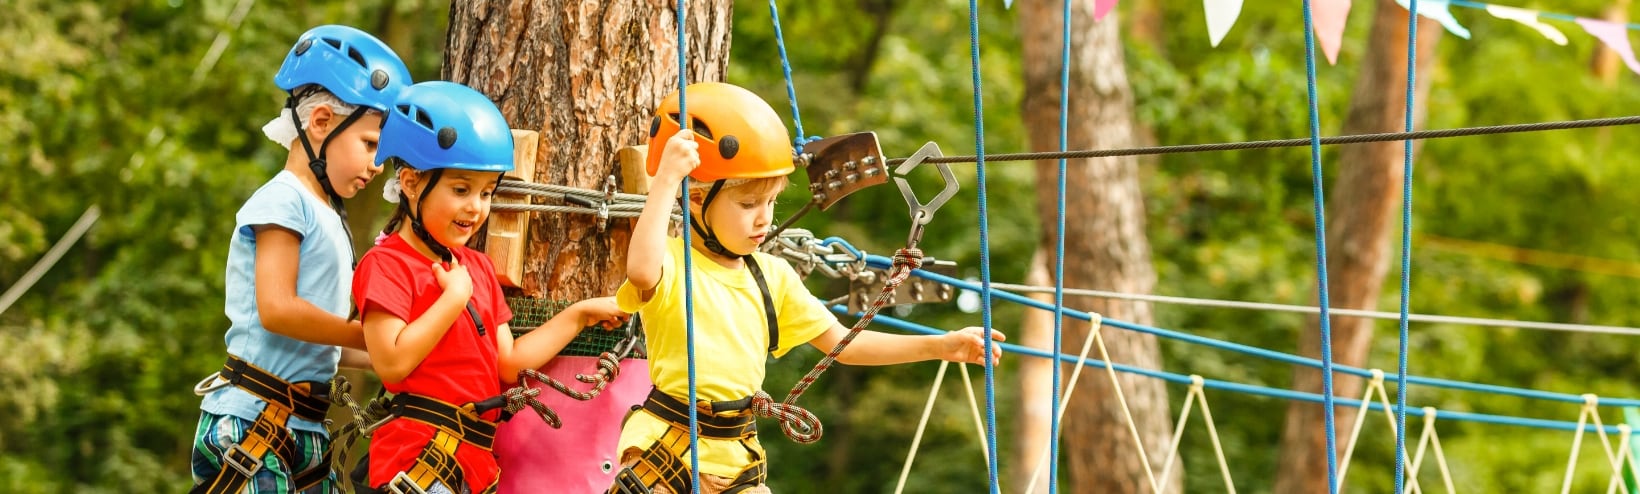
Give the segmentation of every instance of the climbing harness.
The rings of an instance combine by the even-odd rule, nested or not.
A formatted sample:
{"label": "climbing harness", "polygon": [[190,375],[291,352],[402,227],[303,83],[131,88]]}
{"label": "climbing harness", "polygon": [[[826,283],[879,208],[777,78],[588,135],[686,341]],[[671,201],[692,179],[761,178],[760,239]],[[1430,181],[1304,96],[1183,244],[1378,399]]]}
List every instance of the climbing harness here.
{"label": "climbing harness", "polygon": [[[264,401],[266,405],[241,440],[227,449],[222,458],[222,467],[214,479],[194,486],[190,492],[194,494],[226,494],[240,492],[254,475],[263,467],[263,458],[271,451],[283,465],[292,466],[296,456],[295,441],[286,425],[292,416],[315,422],[323,422],[329,402],[326,396],[313,393],[315,389],[328,390],[326,383],[310,382],[292,384],[236,356],[230,355],[222,370],[209,376],[195,387],[196,394],[203,394],[225,386],[235,386]],[[326,450],[326,460],[316,467],[300,472],[292,472],[292,484],[299,491],[316,485],[329,475],[328,458],[331,452]]]}
{"label": "climbing harness", "polygon": [[[690,448],[688,404],[657,389],[652,389],[647,398],[635,413],[647,413],[667,424],[668,430],[651,445],[643,450],[632,465],[623,468],[617,475],[615,483],[608,492],[618,494],[651,492],[648,486],[665,485],[674,493],[692,492],[689,466],[683,462]],[[695,405],[700,437],[721,440],[738,441],[752,455],[752,461],[734,477],[725,493],[735,493],[763,484],[767,474],[765,454],[755,439],[756,432],[755,395],[737,400],[715,402],[702,400]],[[758,392],[765,400],[768,395]]]}

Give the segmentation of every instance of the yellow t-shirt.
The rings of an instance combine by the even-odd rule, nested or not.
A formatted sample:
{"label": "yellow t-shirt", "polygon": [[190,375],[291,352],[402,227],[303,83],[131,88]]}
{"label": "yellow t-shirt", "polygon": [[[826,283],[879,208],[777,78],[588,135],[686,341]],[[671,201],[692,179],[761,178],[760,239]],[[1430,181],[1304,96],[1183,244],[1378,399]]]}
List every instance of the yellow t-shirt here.
{"label": "yellow t-shirt", "polygon": [[[770,342],[762,295],[748,268],[728,269],[690,248],[693,289],[697,398],[716,402],[745,398],[762,388]],[[682,276],[684,245],[679,237],[668,240],[668,255],[664,259],[662,273],[652,296],[646,303],[633,285],[624,282],[616,294],[621,309],[640,313],[646,336],[650,376],[657,388],[685,402],[688,396],[688,373],[685,293]],[[838,321],[806,288],[793,268],[785,260],[758,252],[753,255],[764,273],[776,313],[779,329],[779,346],[772,353],[776,358],[822,334]],[[700,449],[701,473],[733,478],[751,461],[747,449],[737,441],[702,439]],[[667,431],[668,424],[646,413],[634,413],[624,424],[618,451],[649,447]]]}

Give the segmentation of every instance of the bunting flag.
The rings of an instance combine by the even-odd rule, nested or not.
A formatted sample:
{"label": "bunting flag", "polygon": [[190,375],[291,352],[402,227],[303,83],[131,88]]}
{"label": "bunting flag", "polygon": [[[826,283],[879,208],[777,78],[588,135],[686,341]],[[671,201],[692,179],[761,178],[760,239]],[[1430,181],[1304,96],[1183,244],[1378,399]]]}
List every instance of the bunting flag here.
{"label": "bunting flag", "polygon": [[1526,9],[1488,4],[1486,8],[1487,12],[1496,17],[1521,23],[1537,31],[1545,37],[1558,45],[1564,46],[1568,44],[1568,39],[1565,34],[1556,28],[1539,20],[1539,12]]}
{"label": "bunting flag", "polygon": [[[1448,0],[1419,0],[1418,15],[1437,21],[1449,32],[1463,39],[1470,39],[1471,33],[1455,19],[1450,11],[1450,4]],[[1396,0],[1402,7],[1410,10],[1409,0]]]}
{"label": "bunting flag", "polygon": [[1095,8],[1094,13],[1094,17],[1095,21],[1102,20],[1115,6],[1118,0],[1094,0],[1094,4]]}
{"label": "bunting flag", "polygon": [[1203,0],[1209,34],[1212,46],[1217,47],[1236,21],[1243,5],[1243,0]]}
{"label": "bunting flag", "polygon": [[1586,18],[1578,18],[1574,21],[1584,28],[1586,32],[1598,39],[1619,55],[1630,70],[1640,74],[1640,61],[1637,61],[1630,41],[1628,37],[1628,28],[1626,24]]}
{"label": "bunting flag", "polygon": [[1312,15],[1316,39],[1330,64],[1335,65],[1352,0],[1316,0],[1312,5]]}

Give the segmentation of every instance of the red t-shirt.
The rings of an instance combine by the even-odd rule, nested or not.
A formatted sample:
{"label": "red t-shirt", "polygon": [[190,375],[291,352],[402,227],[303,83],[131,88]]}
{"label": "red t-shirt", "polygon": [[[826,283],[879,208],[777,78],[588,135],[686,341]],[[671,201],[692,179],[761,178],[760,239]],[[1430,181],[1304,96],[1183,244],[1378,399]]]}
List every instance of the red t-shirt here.
{"label": "red t-shirt", "polygon": [[[464,310],[426,358],[402,381],[383,385],[391,393],[414,393],[457,405],[483,400],[501,394],[496,336],[498,326],[510,321],[512,314],[505,302],[491,262],[486,255],[464,247],[453,250],[453,255],[466,268],[473,282],[471,302],[480,315],[486,331],[484,336],[479,335],[472,319]],[[411,322],[421,316],[443,293],[431,269],[432,262],[395,233],[367,252],[358,264],[353,281],[353,293],[360,312],[381,311]],[[379,486],[389,481],[399,472],[408,470],[437,431],[432,426],[412,420],[392,420],[375,431],[370,446],[370,485]],[[492,453],[463,442],[457,449],[456,456],[471,489],[476,492],[494,483],[500,470]],[[499,412],[493,411],[484,415],[485,419],[496,420]],[[458,491],[460,486],[447,486]]]}

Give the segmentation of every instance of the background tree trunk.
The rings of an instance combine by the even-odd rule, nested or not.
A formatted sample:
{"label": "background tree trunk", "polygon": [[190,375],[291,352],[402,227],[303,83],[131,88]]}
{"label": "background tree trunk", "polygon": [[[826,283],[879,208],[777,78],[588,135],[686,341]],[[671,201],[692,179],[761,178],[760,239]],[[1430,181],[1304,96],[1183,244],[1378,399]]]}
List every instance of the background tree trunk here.
{"label": "background tree trunk", "polygon": [[[1375,309],[1394,250],[1390,244],[1400,226],[1396,212],[1400,203],[1404,161],[1401,141],[1344,146],[1339,155],[1337,173],[1329,189],[1327,225],[1328,268],[1330,305],[1336,308]],[[1403,131],[1404,125],[1408,11],[1391,0],[1379,0],[1374,18],[1343,134]],[[1280,466],[1275,494],[1308,494],[1328,492],[1324,409],[1320,404],[1292,401],[1288,406],[1282,441]],[[1362,366],[1366,363],[1373,327],[1372,319],[1334,317],[1331,324],[1333,361],[1339,365]],[[1414,128],[1423,128],[1426,115],[1422,102],[1428,98],[1435,45],[1444,33],[1437,22],[1420,18],[1417,50],[1418,72]],[[1308,357],[1320,358],[1319,317],[1312,317],[1299,339],[1300,351]],[[1322,381],[1319,369],[1295,366],[1294,390],[1320,394]],[[1363,388],[1361,379],[1337,374],[1334,379],[1335,396],[1359,398]],[[1340,454],[1346,446],[1341,442],[1354,423],[1355,408],[1335,408],[1335,431],[1340,437],[1337,447]],[[1415,153],[1422,141],[1414,141]]]}
{"label": "background tree trunk", "polygon": [[[1027,358],[1018,360],[1020,406],[1015,455],[1008,478],[1013,480],[1014,492],[1023,492],[1033,481],[1032,475],[1044,454],[1048,453],[1053,406],[1052,360]],[[1017,343],[1025,347],[1053,351],[1053,314],[1047,311],[1026,310],[1017,329],[1019,333]],[[1043,259],[1053,251],[1045,252],[1040,247],[1032,259],[1025,283],[1029,285],[1051,285],[1053,281]],[[1035,480],[1035,485],[1045,493],[1048,482],[1048,470],[1045,466]],[[1053,304],[1053,294],[1029,294],[1032,299],[1049,304]],[[1061,375],[1062,379],[1068,379],[1068,375]]]}
{"label": "background tree trunk", "polygon": [[[1067,198],[1065,286],[1149,294],[1155,283],[1136,162],[1132,157],[1074,161],[1069,164],[1067,182],[1076,192]],[[1098,23],[1092,22],[1092,2],[1075,2],[1072,27],[1069,148],[1075,149],[1128,147],[1134,145],[1132,96],[1126,73],[1115,13]],[[1102,372],[1085,372],[1065,415],[1063,452],[1070,485],[1080,492],[1147,492],[1149,485],[1111,384]],[[1025,82],[1024,117],[1033,150],[1057,150],[1062,34],[1061,2],[1047,0],[1020,1],[1019,17],[1023,41]],[[1121,384],[1154,470],[1158,472],[1171,431],[1171,416],[1164,382],[1136,376],[1121,376]],[[1118,330],[1102,332],[1113,361],[1148,368],[1161,368],[1158,345],[1155,337]],[[1056,210],[1057,161],[1037,162],[1038,208],[1043,222],[1041,250],[1053,253],[1058,232],[1053,220]],[[1149,304],[1067,296],[1066,306],[1097,312],[1113,318],[1146,324],[1153,320]],[[1090,325],[1074,320],[1065,323],[1064,347],[1077,349],[1089,334]],[[1177,490],[1181,474],[1161,481]]]}
{"label": "background tree trunk", "polygon": [[[453,2],[442,77],[474,87],[494,99],[512,127],[540,131],[536,182],[601,189],[610,175],[620,176],[615,154],[621,147],[645,143],[654,106],[677,87],[675,3],[669,0],[613,2]],[[571,300],[612,294],[624,276],[625,248],[630,235],[629,225],[617,222],[600,231],[597,218],[586,215],[535,214],[532,218],[521,289],[526,296]],[[731,5],[729,0],[687,2],[688,81],[721,81],[729,58]]]}

